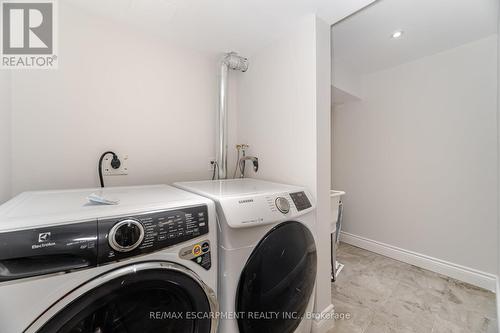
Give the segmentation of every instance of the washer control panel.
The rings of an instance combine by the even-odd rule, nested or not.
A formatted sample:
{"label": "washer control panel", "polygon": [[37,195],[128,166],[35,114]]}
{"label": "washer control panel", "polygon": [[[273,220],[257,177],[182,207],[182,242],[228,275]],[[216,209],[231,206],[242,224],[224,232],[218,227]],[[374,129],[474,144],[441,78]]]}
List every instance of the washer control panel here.
{"label": "washer control panel", "polygon": [[147,214],[101,220],[98,221],[99,244],[98,251],[98,263],[104,263],[118,260],[133,256],[154,252],[204,235],[209,232],[208,225],[208,209],[206,205],[197,206],[165,211],[155,212]]}

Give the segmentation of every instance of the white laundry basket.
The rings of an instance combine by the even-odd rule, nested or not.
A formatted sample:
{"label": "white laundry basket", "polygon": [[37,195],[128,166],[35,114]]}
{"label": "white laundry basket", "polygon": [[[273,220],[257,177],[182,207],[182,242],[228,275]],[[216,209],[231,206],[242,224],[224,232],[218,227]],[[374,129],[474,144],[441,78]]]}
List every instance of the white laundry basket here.
{"label": "white laundry basket", "polygon": [[331,216],[331,237],[332,265],[332,281],[335,281],[337,275],[339,274],[343,267],[336,259],[336,249],[339,242],[342,225],[342,216],[343,212],[342,199],[345,194],[345,191],[340,191],[330,190],[332,218]]}

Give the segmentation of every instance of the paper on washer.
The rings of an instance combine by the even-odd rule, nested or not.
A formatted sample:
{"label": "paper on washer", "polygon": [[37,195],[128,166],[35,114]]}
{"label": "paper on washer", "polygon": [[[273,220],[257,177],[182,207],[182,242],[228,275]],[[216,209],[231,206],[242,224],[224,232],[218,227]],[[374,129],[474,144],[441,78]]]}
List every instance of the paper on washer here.
{"label": "paper on washer", "polygon": [[94,204],[111,205],[115,205],[119,204],[119,200],[117,199],[106,197],[101,193],[91,193],[87,198],[89,202]]}

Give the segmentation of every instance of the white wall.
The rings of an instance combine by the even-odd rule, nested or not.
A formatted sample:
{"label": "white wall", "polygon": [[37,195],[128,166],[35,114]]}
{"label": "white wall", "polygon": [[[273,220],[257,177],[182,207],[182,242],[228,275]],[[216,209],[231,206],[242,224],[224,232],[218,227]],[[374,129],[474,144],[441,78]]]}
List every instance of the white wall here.
{"label": "white wall", "polygon": [[166,44],[139,31],[61,3],[60,7],[59,52],[59,69],[51,71],[17,71],[13,76],[13,192],[18,193],[25,190],[98,186],[97,161],[101,153],[109,149],[129,155],[129,176],[112,177],[105,181],[110,185],[165,183],[188,179],[206,179],[210,178],[209,159],[215,156],[215,126],[217,70],[217,58]]}
{"label": "white wall", "polygon": [[[318,210],[317,215],[322,225],[328,225],[329,217],[329,157],[330,149],[328,138],[330,134],[329,120],[330,114],[330,51],[329,26],[312,15],[299,22],[294,30],[273,44],[251,57],[249,71],[239,79],[239,94],[238,137],[240,142],[248,143],[251,147],[250,153],[259,156],[260,168],[257,175],[249,174],[254,177],[280,182],[306,186],[318,200]],[[319,269],[318,274],[318,288],[316,308],[321,312],[331,304],[329,273],[329,249],[328,234],[323,233],[318,240]]]}
{"label": "white wall", "polygon": [[497,210],[497,150],[496,146],[497,126],[496,116],[497,84],[497,35],[409,63],[364,77],[364,100],[336,107],[333,118],[333,187],[346,190],[344,231],[365,238],[491,274],[497,273],[497,236],[496,232]]}
{"label": "white wall", "polygon": [[0,204],[9,199],[11,194],[11,76],[9,71],[4,70],[0,72]]}
{"label": "white wall", "polygon": [[[497,144],[498,171],[497,176],[498,186],[497,190],[499,195],[498,196],[497,207],[498,217],[498,239],[497,254],[498,258],[497,273],[497,294],[496,292],[497,300],[497,318],[500,318],[500,7],[499,5],[498,22],[498,32],[497,45],[498,49],[497,56],[497,93],[497,135],[498,139]],[[500,333],[500,324],[498,329]]]}
{"label": "white wall", "polygon": [[[334,53],[332,57],[331,65],[333,69],[332,76],[332,85],[336,88],[348,94],[358,98],[362,98],[362,84],[361,79],[362,75],[359,73],[346,62],[334,60],[336,55]],[[334,100],[334,104],[338,102]]]}
{"label": "white wall", "polygon": [[[316,141],[316,185],[315,189],[317,209],[316,215],[318,244],[318,274],[315,311],[330,311],[332,306],[331,289],[331,259],[332,255],[331,248],[331,202],[330,198],[331,166],[331,123],[331,40],[330,26],[320,19],[315,21],[315,34],[316,44],[315,48],[316,64],[316,95],[315,105],[316,117],[315,121]],[[316,321],[317,327],[313,327],[313,332],[325,332],[332,323]]]}
{"label": "white wall", "polygon": [[[309,17],[298,24],[295,31],[251,57],[250,68],[240,80],[239,85],[238,137],[240,142],[248,142],[251,146],[251,152],[258,155],[261,164],[257,177],[288,183],[301,183],[313,189],[316,183],[315,172],[316,163],[315,110],[315,88],[316,70],[314,25],[312,19]],[[312,162],[306,164],[300,160]]]}

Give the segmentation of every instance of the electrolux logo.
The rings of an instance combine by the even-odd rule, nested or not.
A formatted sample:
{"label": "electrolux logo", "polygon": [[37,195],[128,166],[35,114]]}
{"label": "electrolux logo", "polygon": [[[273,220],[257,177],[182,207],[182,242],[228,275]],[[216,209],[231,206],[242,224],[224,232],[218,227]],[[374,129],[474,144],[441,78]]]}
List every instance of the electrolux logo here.
{"label": "electrolux logo", "polygon": [[51,232],[42,232],[44,233],[39,233],[38,240],[39,243],[47,242],[50,241],[51,237]]}
{"label": "electrolux logo", "polygon": [[32,0],[28,1],[18,0],[1,0],[1,16],[2,20],[1,29],[1,67],[5,69],[26,69],[37,68],[48,69],[57,68],[57,41],[56,36],[57,18],[55,14],[56,4],[54,0]]}
{"label": "electrolux logo", "polygon": [[52,237],[51,232],[42,232],[38,234],[38,244],[34,244],[30,247],[34,250],[51,247],[56,246],[56,242],[52,242]]}

